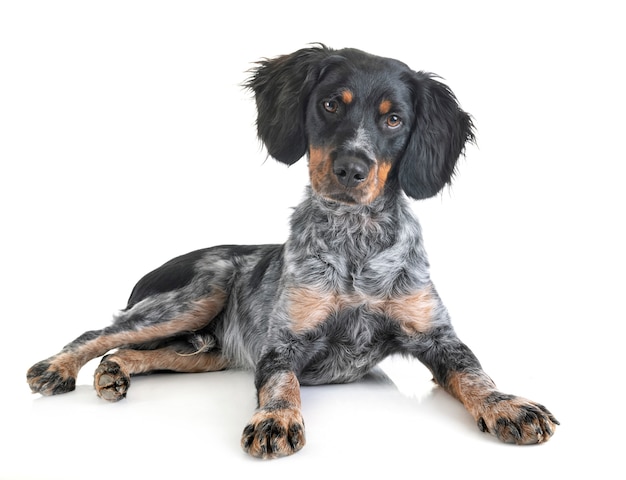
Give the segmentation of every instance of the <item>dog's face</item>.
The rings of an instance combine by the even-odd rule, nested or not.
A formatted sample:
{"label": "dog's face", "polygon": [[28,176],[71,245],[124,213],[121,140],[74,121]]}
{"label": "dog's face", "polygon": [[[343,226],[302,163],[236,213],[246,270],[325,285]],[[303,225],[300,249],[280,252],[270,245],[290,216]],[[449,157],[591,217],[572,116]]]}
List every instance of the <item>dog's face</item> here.
{"label": "dog's face", "polygon": [[259,136],[272,156],[283,163],[292,164],[308,152],[311,183],[314,192],[325,199],[348,204],[370,204],[387,192],[401,188],[408,196],[418,199],[433,196],[450,181],[458,158],[467,142],[473,139],[471,118],[460,109],[452,92],[444,85],[423,72],[415,72],[399,61],[372,55],[353,49],[333,50],[322,46],[303,50],[261,63],[247,84],[255,93],[258,113],[257,124]]}
{"label": "dog's face", "polygon": [[338,55],[331,56],[321,63],[320,74],[317,84],[311,92],[306,110],[305,129],[308,145],[310,178],[313,190],[319,195],[331,200],[353,204],[369,204],[383,192],[393,167],[405,149],[409,140],[415,118],[409,84],[403,78],[406,67],[392,60],[373,57],[356,52],[349,57]]}

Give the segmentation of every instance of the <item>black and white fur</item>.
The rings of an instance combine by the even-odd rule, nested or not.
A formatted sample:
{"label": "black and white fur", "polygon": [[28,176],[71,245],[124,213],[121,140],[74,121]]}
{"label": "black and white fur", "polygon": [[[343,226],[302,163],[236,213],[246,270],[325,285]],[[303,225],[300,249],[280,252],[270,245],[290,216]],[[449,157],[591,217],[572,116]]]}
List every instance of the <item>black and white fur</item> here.
{"label": "black and white fur", "polygon": [[132,375],[157,370],[189,372],[237,368],[253,369],[259,406],[242,435],[242,448],[256,457],[269,458],[296,453],[305,443],[299,386],[358,380],[389,354],[402,354],[417,358],[431,370],[435,382],[463,403],[482,431],[491,433],[506,442],[522,444],[546,442],[559,422],[540,404],[499,392],[469,348],[459,340],[431,280],[419,224],[408,206],[408,198],[421,199],[436,195],[451,179],[466,143],[473,140],[472,123],[450,90],[429,73],[411,71],[404,63],[351,49],[335,50],[319,45],[258,63],[246,85],[256,94],[258,134],[272,157],[289,165],[308,155],[311,184],[291,217],[291,234],[284,245],[221,246],[193,252],[172,260],[142,278],[134,288],[127,305],[110,326],[81,335],[55,355],[32,366],[27,375],[32,391],[47,395],[73,391],[78,370],[90,359],[106,354],[95,374],[94,385],[99,396],[112,402],[126,397]]}

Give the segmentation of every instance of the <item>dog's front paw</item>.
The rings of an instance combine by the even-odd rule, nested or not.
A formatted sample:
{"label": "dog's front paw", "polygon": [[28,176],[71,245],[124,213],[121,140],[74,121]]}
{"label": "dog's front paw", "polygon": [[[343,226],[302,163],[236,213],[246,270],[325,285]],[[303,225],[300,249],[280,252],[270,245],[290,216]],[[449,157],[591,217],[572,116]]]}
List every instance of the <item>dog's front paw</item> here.
{"label": "dog's front paw", "polygon": [[97,368],[94,374],[94,386],[99,397],[111,402],[115,402],[125,398],[130,384],[130,375],[124,372],[118,364],[105,358]]}
{"label": "dog's front paw", "polygon": [[299,408],[284,408],[282,409],[260,410],[252,417],[251,422],[244,428],[241,444],[246,452],[255,457],[267,459],[290,455],[300,450],[305,445],[304,424]]}
{"label": "dog's front paw", "polygon": [[38,393],[48,396],[69,392],[75,389],[77,369],[70,361],[66,361],[62,358],[52,357],[51,358],[37,363],[30,368],[27,373],[27,381],[33,393]]}
{"label": "dog's front paw", "polygon": [[544,406],[520,397],[498,393],[494,393],[486,399],[485,406],[477,422],[480,430],[493,434],[505,443],[513,443],[521,445],[542,443],[548,440],[553,434],[559,422]]}

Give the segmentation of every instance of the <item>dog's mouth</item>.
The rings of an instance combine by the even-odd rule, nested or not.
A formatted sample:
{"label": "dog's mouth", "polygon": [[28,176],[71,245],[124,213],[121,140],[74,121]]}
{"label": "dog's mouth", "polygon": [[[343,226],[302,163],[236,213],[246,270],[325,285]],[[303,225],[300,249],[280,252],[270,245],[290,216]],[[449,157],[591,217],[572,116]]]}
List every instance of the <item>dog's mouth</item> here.
{"label": "dog's mouth", "polygon": [[319,148],[311,147],[309,151],[309,170],[311,185],[315,193],[325,199],[335,202],[352,205],[365,205],[369,204],[379,197],[383,191],[391,166],[391,162],[385,161],[375,161],[371,162],[355,156],[347,155],[338,156],[336,152],[327,148]]}
{"label": "dog's mouth", "polygon": [[333,194],[326,194],[316,191],[316,193],[325,199],[334,202],[351,205],[355,205],[364,204],[362,202],[347,193],[341,192]]}

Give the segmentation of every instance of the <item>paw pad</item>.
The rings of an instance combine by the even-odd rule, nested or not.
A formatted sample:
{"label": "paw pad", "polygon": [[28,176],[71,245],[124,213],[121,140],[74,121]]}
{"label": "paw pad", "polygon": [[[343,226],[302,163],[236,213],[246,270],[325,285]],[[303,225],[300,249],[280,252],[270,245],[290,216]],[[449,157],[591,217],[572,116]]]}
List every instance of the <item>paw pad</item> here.
{"label": "paw pad", "polygon": [[119,365],[115,362],[104,360],[97,368],[94,375],[94,386],[98,395],[105,400],[112,402],[118,401],[126,397],[127,391],[130,385],[130,377],[124,373]]}

